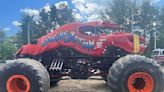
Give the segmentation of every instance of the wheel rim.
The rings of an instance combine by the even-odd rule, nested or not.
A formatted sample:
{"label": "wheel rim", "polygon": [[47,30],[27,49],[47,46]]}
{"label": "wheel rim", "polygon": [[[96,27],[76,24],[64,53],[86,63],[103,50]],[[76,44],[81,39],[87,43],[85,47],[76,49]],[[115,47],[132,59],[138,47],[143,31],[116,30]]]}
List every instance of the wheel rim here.
{"label": "wheel rim", "polygon": [[28,79],[28,78],[23,75],[14,75],[10,77],[9,78],[7,81],[7,91],[10,92],[29,92],[30,90],[30,83]]}
{"label": "wheel rim", "polygon": [[151,75],[147,73],[143,72],[138,72],[134,73],[131,75],[130,76],[128,79],[128,88],[130,92],[152,92],[153,90],[154,85],[154,81]]}

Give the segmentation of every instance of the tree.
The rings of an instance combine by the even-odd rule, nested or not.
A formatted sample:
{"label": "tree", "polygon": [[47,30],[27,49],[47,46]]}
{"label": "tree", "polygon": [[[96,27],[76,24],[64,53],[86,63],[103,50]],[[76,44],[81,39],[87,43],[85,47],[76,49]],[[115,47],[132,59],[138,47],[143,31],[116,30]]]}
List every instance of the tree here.
{"label": "tree", "polygon": [[31,28],[35,25],[33,21],[33,16],[25,15],[27,14],[22,14],[21,24],[20,28],[21,26],[21,30],[18,34],[18,39],[20,43],[20,45],[26,44],[28,41],[28,31],[29,31],[33,32],[30,30],[35,28]]}
{"label": "tree", "polygon": [[2,29],[0,32],[0,40],[1,38],[0,47],[0,60],[5,59],[12,59],[14,55],[14,53],[15,53],[17,49],[16,45],[12,43],[13,41],[13,37],[6,37],[5,31]]}
{"label": "tree", "polygon": [[57,11],[57,22],[60,26],[66,24],[70,23],[75,21],[75,19],[73,15],[72,14],[73,10],[72,12],[72,9],[67,8],[69,7],[64,7],[66,8],[60,9]]}
{"label": "tree", "polygon": [[[39,10],[39,15],[35,16],[36,15],[29,15],[25,13],[22,14],[22,18],[21,23],[22,23],[21,27],[21,31],[17,34],[18,36],[18,40],[20,43],[20,45],[27,44],[27,40],[28,36],[27,38],[28,31],[30,31],[30,34],[31,42],[35,41],[40,37],[44,35],[45,35],[52,30],[57,28],[59,26],[63,25],[67,23],[73,22],[75,20],[72,14],[72,10],[67,7],[66,7],[63,9],[57,9],[55,5],[50,6],[50,9],[47,10],[47,8],[42,8],[44,9]],[[36,16],[38,20],[35,20]],[[49,6],[48,7],[49,9]]]}
{"label": "tree", "polygon": [[159,48],[163,48],[164,50],[164,40],[163,42],[164,36],[164,5],[161,10],[160,15],[161,25],[159,29],[160,30],[158,35],[157,38],[158,36],[157,44],[158,49]]}
{"label": "tree", "polygon": [[154,6],[151,5],[149,0],[144,0],[142,5],[141,8],[141,14],[140,18],[141,17],[139,21],[140,21],[139,27],[140,26],[143,30],[144,28],[144,33],[143,35],[144,37],[149,39],[148,49],[146,53],[148,54],[152,53],[151,52],[154,48],[154,32],[157,30],[154,30],[153,26],[153,22],[158,21],[159,13],[159,9]]}
{"label": "tree", "polygon": [[0,43],[2,43],[3,42],[5,37],[5,33],[3,29],[0,29]]}
{"label": "tree", "polygon": [[13,59],[15,54],[17,50],[17,46],[16,48],[15,44],[13,44],[11,39],[10,38],[6,38],[3,44],[0,45],[1,50],[0,54],[1,52],[1,56],[0,59]]}
{"label": "tree", "polygon": [[6,36],[5,37],[5,33],[3,29],[4,28],[0,29],[0,61],[2,58],[2,45]]}
{"label": "tree", "polygon": [[131,7],[130,9],[131,5],[130,6],[131,2],[128,0],[113,0],[113,3],[111,8],[112,10],[112,15],[113,19],[117,24],[122,25],[125,23],[125,19],[128,17],[130,17],[131,13],[131,9],[130,11]]}
{"label": "tree", "polygon": [[139,21],[140,21],[139,27],[140,26],[143,30],[144,28],[144,37],[146,37],[146,33],[151,33],[149,32],[153,30],[150,29],[152,29],[151,25],[152,27],[152,22],[157,20],[157,19],[159,12],[158,8],[154,7],[155,6],[150,5],[150,1],[148,0],[144,0],[142,5],[141,8],[141,16],[139,17],[141,17]]}
{"label": "tree", "polygon": [[[113,0],[112,3],[108,3],[110,4],[108,5],[112,7],[107,7],[105,11],[106,12],[102,12],[101,15],[102,20],[110,21],[114,21],[118,25],[122,27],[127,27],[127,18],[131,18],[132,4],[133,3],[129,0]],[[131,30],[126,30],[129,31]]]}
{"label": "tree", "polygon": [[159,48],[160,48],[164,49],[164,40],[163,42],[164,36],[164,27],[161,27],[161,29],[158,35],[157,46]]}

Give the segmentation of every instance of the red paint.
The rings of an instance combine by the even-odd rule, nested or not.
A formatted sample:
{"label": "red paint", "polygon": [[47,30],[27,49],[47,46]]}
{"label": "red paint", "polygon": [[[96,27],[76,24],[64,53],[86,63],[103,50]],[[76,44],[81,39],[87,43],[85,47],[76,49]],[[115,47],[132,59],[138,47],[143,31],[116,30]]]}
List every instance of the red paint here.
{"label": "red paint", "polygon": [[[16,53],[19,55],[26,55],[24,54],[33,55],[37,55],[45,52],[50,50],[58,48],[59,46],[63,46],[72,48],[80,52],[80,53],[95,56],[102,56],[105,48],[108,46],[115,46],[121,48],[130,53],[133,53],[134,48],[133,44],[133,35],[132,33],[118,32],[108,35],[107,34],[103,34],[94,36],[90,36],[84,35],[79,32],[79,28],[83,26],[92,26],[107,27],[113,29],[120,29],[117,25],[109,22],[90,22],[88,23],[73,23],[67,24],[63,26],[60,27],[52,32],[47,34],[48,35],[43,36],[40,38],[38,40],[37,44],[29,44],[22,46],[18,52]],[[71,42],[65,43],[63,40],[55,42],[49,42],[47,45],[43,46],[42,45],[45,40],[53,36],[55,36],[61,33],[62,32],[70,32],[70,33],[74,32],[78,37],[86,40],[87,41],[91,40],[92,38],[94,41],[94,49],[89,50],[85,48],[84,48],[76,42]],[[142,53],[143,53],[146,47],[147,46],[140,46],[141,51],[139,52]],[[144,42],[144,38],[139,36],[140,42]],[[100,42],[102,42],[102,46],[99,47],[98,44]],[[103,42],[99,40],[104,40]],[[105,40],[104,39],[107,39]]]}

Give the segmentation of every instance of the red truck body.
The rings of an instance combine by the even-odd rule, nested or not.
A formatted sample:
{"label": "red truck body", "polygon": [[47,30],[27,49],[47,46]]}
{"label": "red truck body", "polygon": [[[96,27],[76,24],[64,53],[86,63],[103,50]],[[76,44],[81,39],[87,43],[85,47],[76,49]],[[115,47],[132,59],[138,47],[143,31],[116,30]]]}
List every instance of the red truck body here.
{"label": "red truck body", "polygon": [[[103,28],[110,30],[120,30],[120,28],[115,24],[108,22],[90,22],[88,23],[71,23],[60,27],[52,32],[51,32],[46,35],[39,38],[37,43],[35,44],[29,44],[22,46],[19,50],[17,54],[22,55],[38,55],[44,53],[44,52],[52,50],[62,46],[66,47],[71,48],[83,54],[99,57],[103,55],[105,50],[106,50],[107,46],[114,46],[122,49],[129,53],[134,53],[135,46],[134,41],[134,34],[130,33],[120,32],[118,32],[107,34],[101,31],[101,27],[103,31]],[[139,39],[139,51],[136,53],[143,53],[146,47],[146,45],[141,45],[140,43],[144,43],[145,42],[144,38],[139,36],[138,39]]]}

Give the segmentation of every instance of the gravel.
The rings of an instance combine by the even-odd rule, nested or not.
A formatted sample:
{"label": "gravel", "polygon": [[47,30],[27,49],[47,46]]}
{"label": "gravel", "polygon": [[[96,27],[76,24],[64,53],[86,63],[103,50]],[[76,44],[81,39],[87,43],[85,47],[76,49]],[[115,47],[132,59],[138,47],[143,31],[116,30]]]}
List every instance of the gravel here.
{"label": "gravel", "polygon": [[99,77],[92,77],[86,80],[75,80],[67,78],[65,78],[58,83],[55,87],[51,88],[50,88],[49,92],[110,92],[110,89],[109,89],[107,84],[106,84],[104,80],[103,80]]}

